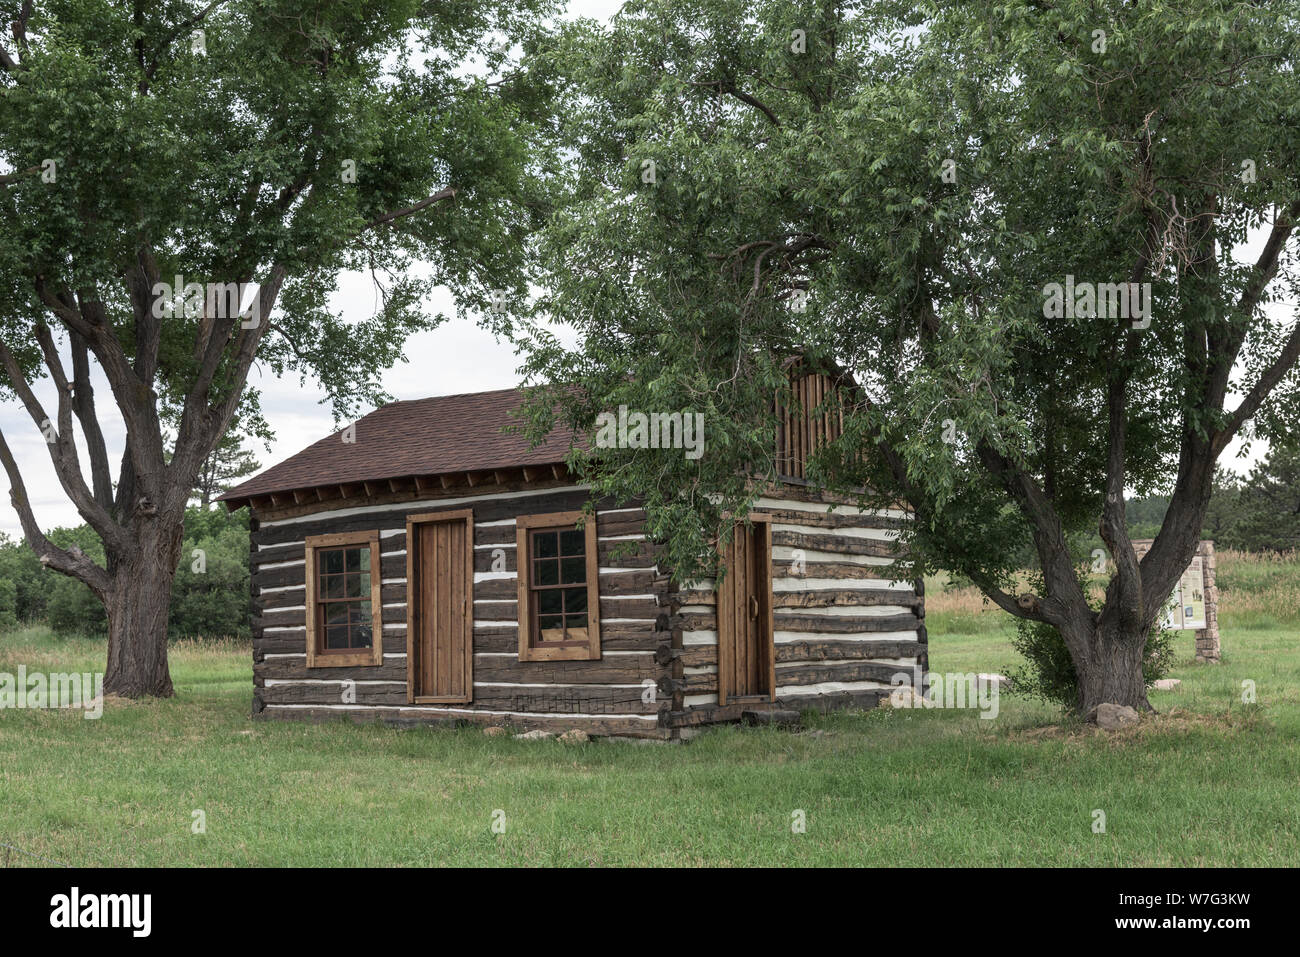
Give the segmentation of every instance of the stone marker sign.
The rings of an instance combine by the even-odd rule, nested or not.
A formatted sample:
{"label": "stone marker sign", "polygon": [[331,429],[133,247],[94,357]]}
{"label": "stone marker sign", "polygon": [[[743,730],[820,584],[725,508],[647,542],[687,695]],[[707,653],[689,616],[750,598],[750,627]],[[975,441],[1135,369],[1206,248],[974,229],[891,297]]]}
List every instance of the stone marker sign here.
{"label": "stone marker sign", "polygon": [[[1216,663],[1220,662],[1220,644],[1217,615],[1217,588],[1215,584],[1215,555],[1212,541],[1201,541],[1188,568],[1175,586],[1165,610],[1161,626],[1170,630],[1192,630],[1196,632],[1196,662]],[[1140,560],[1150,548],[1152,539],[1133,541],[1135,552]]]}

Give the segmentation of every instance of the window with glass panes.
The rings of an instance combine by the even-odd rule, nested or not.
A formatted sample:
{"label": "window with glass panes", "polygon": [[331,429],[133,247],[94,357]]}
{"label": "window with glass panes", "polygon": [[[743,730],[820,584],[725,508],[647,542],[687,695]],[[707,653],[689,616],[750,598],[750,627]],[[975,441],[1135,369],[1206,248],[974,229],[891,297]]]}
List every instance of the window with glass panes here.
{"label": "window with glass panes", "polygon": [[368,545],[317,550],[317,633],[320,638],[320,651],[324,653],[340,652],[371,647],[372,639],[370,588],[370,551]]}
{"label": "window with glass panes", "polygon": [[377,631],[379,618],[376,613],[379,584],[379,548],[377,532],[364,532],[308,537],[306,545],[308,648],[308,667],[378,664],[382,662],[381,638]]}
{"label": "window with glass panes", "polygon": [[595,522],[589,519],[582,528],[575,527],[582,518],[581,512],[546,515],[520,516],[516,521],[518,530],[520,655],[523,660],[572,659],[594,659],[599,657],[599,638]]}
{"label": "window with glass panes", "polygon": [[534,642],[538,644],[571,641],[587,642],[588,607],[587,602],[587,575],[584,534],[579,529],[534,529],[529,532],[529,560],[534,613],[531,626]]}

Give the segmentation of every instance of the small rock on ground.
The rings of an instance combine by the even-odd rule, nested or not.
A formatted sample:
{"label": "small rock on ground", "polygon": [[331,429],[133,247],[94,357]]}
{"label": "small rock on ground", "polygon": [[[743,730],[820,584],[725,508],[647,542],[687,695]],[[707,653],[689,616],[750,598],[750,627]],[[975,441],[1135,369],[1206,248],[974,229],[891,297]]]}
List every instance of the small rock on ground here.
{"label": "small rock on ground", "polygon": [[1172,691],[1177,689],[1181,684],[1181,679],[1174,679],[1166,678],[1156,680],[1153,685],[1154,689],[1165,691]]}
{"label": "small rock on ground", "polygon": [[559,736],[559,741],[567,743],[585,743],[590,740],[589,735],[584,731],[580,729],[572,729],[565,732]]}
{"label": "small rock on ground", "polygon": [[533,730],[523,733],[514,735],[515,740],[543,740],[556,738],[554,733],[542,730]]}
{"label": "small rock on ground", "polygon": [[923,693],[910,686],[895,687],[887,696],[882,696],[879,702],[879,707],[886,708],[925,708],[928,703]]}
{"label": "small rock on ground", "polygon": [[1140,719],[1137,711],[1133,708],[1112,703],[1101,703],[1093,708],[1087,715],[1087,720],[1106,730],[1112,730],[1137,723]]}
{"label": "small rock on ground", "polygon": [[502,726],[489,726],[482,729],[485,736],[495,737],[504,736],[508,733],[506,728]]}

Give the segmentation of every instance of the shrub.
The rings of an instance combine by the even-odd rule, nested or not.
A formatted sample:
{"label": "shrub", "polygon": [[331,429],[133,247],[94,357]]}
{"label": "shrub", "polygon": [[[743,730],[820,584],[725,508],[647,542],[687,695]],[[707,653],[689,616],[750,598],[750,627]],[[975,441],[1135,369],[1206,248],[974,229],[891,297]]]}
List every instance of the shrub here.
{"label": "shrub", "polygon": [[0,578],[0,632],[11,630],[17,626],[19,621],[17,613],[17,591],[15,583],[9,579]]}
{"label": "shrub", "polygon": [[13,615],[19,623],[45,618],[48,595],[48,576],[33,551],[21,540],[15,540],[0,532],[0,581],[10,583],[14,588]]}
{"label": "shrub", "polygon": [[[173,584],[169,621],[169,634],[173,637],[248,637],[251,632],[249,620],[249,551],[246,513],[227,514],[224,509],[209,510],[191,509],[187,512],[185,543],[179,567]],[[202,563],[195,555],[196,549],[202,552]]]}
{"label": "shrub", "polygon": [[[81,582],[50,569],[41,568],[41,585],[46,593],[46,617],[51,628],[57,633],[81,635],[101,635],[107,633],[107,616],[103,605],[90,589]],[[86,524],[73,528],[56,528],[48,536],[52,543],[61,548],[78,547],[97,563],[103,566],[104,560],[103,546],[95,532]]]}
{"label": "shrub", "polygon": [[[181,561],[173,584],[169,620],[170,637],[248,637],[250,633],[249,612],[248,515],[243,511],[231,515],[223,508],[187,510]],[[56,633],[93,636],[107,634],[107,614],[96,596],[82,583],[42,566],[27,545],[0,535],[0,630],[11,628],[19,622],[43,618]],[[50,532],[50,540],[61,547],[77,546],[98,563],[103,564],[103,546],[88,525],[70,529],[62,528]],[[196,571],[195,549],[203,551],[202,572]]]}
{"label": "shrub", "polygon": [[[1017,635],[1012,640],[1013,647],[1026,659],[1027,664],[1010,668],[1007,672],[1011,682],[1010,693],[1044,700],[1058,705],[1068,712],[1077,712],[1079,695],[1077,674],[1065,644],[1057,629],[1048,624],[1020,619],[1017,623]],[[1162,629],[1153,631],[1148,639],[1143,671],[1147,685],[1166,675],[1172,662],[1174,633]]]}
{"label": "shrub", "polygon": [[49,626],[58,634],[70,636],[101,636],[107,634],[107,616],[103,605],[90,589],[80,582],[52,571],[47,571],[48,598],[46,605],[46,616]]}

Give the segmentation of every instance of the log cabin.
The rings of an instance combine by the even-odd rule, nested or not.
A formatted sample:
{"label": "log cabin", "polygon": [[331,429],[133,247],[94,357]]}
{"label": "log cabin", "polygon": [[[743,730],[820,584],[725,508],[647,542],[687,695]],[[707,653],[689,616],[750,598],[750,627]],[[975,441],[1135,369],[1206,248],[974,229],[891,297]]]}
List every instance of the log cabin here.
{"label": "log cabin", "polygon": [[[228,509],[249,508],[255,716],[276,719],[347,717],[396,723],[460,723],[669,740],[711,723],[769,719],[792,711],[874,707],[896,683],[918,684],[928,660],[922,582],[896,578],[898,531],[910,517],[903,508],[866,511],[809,485],[804,470],[810,450],[839,434],[836,415],[806,412],[781,415],[776,440],[779,481],[765,489],[747,523],[727,546],[723,580],[676,583],[660,564],[637,503],[595,501],[594,522],[581,520],[591,489],[579,484],[564,463],[570,439],[555,434],[533,449],[519,433],[502,432],[523,399],[515,389],[390,403],[223,494]],[[815,411],[832,386],[827,376],[795,373],[791,382],[800,408]]]}

